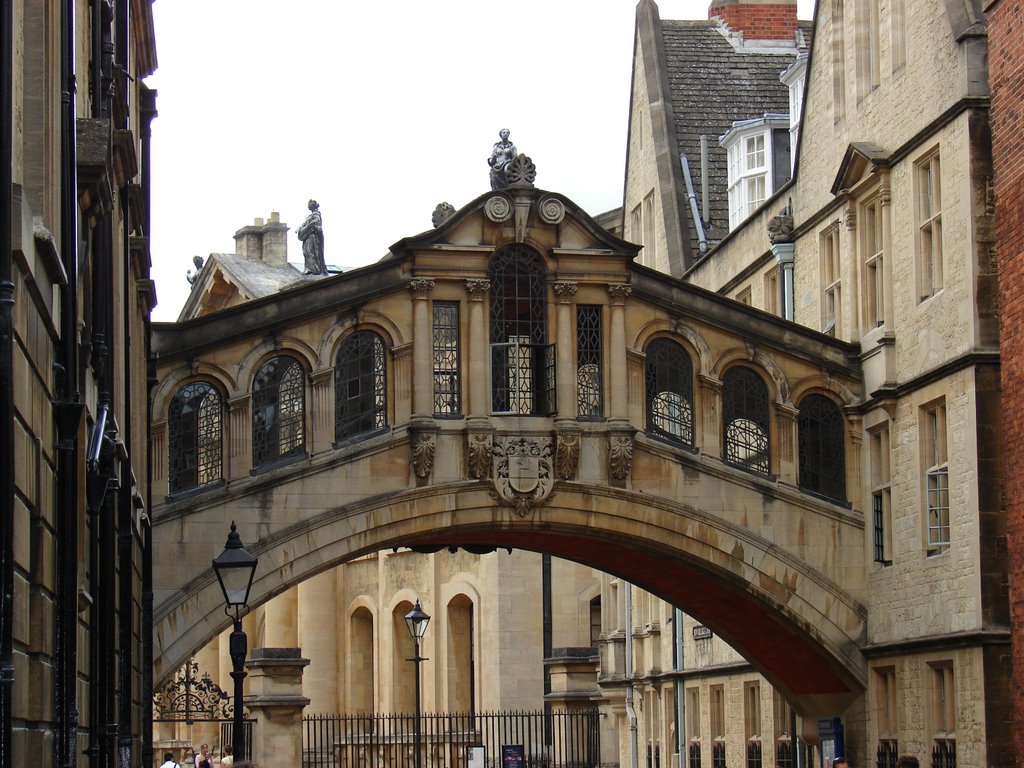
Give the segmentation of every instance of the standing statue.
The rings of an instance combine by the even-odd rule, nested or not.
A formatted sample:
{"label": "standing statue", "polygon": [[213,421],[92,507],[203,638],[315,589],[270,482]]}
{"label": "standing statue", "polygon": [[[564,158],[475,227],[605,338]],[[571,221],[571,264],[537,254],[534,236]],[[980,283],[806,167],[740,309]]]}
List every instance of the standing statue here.
{"label": "standing statue", "polygon": [[312,199],[307,203],[310,213],[297,231],[297,235],[302,244],[305,267],[304,275],[328,275],[324,257],[324,242],[321,216],[318,202]]}
{"label": "standing statue", "polygon": [[509,139],[510,129],[504,128],[499,131],[500,141],[494,144],[488,163],[491,168],[490,173],[491,189],[496,190],[506,189],[508,185],[505,170],[517,154],[516,148]]}

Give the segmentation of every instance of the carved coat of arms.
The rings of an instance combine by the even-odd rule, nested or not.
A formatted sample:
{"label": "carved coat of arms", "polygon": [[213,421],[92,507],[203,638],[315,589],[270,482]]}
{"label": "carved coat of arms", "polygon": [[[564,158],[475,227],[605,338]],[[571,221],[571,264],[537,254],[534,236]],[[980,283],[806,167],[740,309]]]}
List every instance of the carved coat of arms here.
{"label": "carved coat of arms", "polygon": [[512,505],[521,518],[549,496],[554,484],[554,475],[552,466],[553,442],[550,438],[512,438],[495,441],[493,452],[492,473],[493,493],[498,500]]}

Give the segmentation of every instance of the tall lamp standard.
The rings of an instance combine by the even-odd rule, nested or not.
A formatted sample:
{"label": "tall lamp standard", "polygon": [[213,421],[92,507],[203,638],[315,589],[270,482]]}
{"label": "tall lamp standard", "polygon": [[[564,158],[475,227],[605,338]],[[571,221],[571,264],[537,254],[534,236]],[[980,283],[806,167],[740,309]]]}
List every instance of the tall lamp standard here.
{"label": "tall lamp standard", "polygon": [[225,613],[233,619],[233,630],[229,639],[229,652],[233,667],[231,675],[234,681],[232,748],[235,762],[241,762],[246,758],[243,728],[243,681],[247,674],[244,665],[247,649],[247,638],[242,629],[242,615],[247,606],[249,594],[258,560],[247,552],[244,548],[233,520],[224,550],[211,562],[225,599]]}
{"label": "tall lamp standard", "polygon": [[431,617],[422,610],[419,599],[417,599],[414,608],[404,617],[415,644],[415,656],[411,659],[406,659],[415,663],[415,701],[416,709],[414,729],[414,768],[421,768],[421,699],[420,676],[420,663],[429,659],[420,656],[420,643],[424,636]]}

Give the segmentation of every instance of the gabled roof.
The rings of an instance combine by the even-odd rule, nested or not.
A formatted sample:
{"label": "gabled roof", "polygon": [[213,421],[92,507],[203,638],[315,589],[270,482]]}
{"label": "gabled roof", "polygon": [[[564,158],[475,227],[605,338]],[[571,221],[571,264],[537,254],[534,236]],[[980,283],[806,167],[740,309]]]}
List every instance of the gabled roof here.
{"label": "gabled roof", "polygon": [[[269,265],[259,260],[237,254],[215,253],[209,256],[199,273],[179,316],[180,321],[207,314],[225,307],[271,295],[303,281],[303,275],[294,267],[289,264],[282,266]],[[320,276],[311,276],[307,279],[316,279]]]}
{"label": "gabled roof", "polygon": [[889,153],[873,144],[864,142],[854,142],[849,145],[844,156],[831,189],[833,194],[839,194],[842,190],[852,188],[866,175],[878,169],[889,167],[890,163]]}
{"label": "gabled roof", "polygon": [[[781,83],[780,76],[795,60],[798,51],[795,45],[789,49],[737,49],[723,33],[719,23],[714,20],[686,21],[662,21],[665,63],[668,75],[677,150],[688,158],[695,190],[700,190],[701,162],[701,135],[708,136],[709,225],[705,229],[709,241],[713,244],[724,237],[729,231],[727,154],[717,140],[732,127],[733,122],[762,116],[766,113],[789,113],[789,96],[787,87]],[[693,253],[697,253],[697,232],[685,210],[687,232]]]}

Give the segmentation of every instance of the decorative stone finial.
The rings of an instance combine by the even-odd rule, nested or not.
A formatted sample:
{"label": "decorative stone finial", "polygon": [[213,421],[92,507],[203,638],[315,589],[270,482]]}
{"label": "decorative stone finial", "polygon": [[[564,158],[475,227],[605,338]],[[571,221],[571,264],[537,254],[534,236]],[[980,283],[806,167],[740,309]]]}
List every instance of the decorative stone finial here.
{"label": "decorative stone finial", "polygon": [[455,213],[455,209],[453,205],[447,202],[442,202],[437,205],[432,215],[432,224],[435,229],[440,226],[446,221]]}

